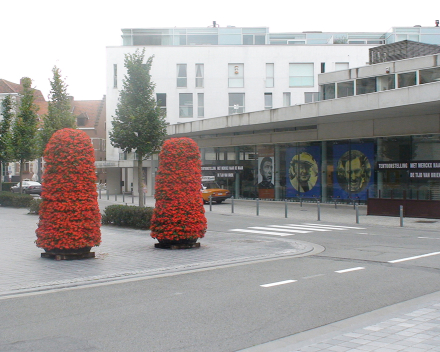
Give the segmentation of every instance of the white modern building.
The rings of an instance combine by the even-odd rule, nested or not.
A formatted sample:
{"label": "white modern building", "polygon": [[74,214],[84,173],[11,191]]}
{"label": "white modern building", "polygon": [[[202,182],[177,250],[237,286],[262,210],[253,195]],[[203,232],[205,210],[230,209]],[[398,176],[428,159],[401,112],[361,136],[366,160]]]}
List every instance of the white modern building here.
{"label": "white modern building", "polygon": [[[318,84],[318,75],[322,73],[351,69],[364,66],[370,62],[369,49],[375,46],[407,39],[432,44],[440,44],[440,29],[436,27],[399,27],[385,33],[333,33],[313,32],[291,33],[270,33],[268,28],[219,27],[214,23],[212,27],[202,28],[122,29],[123,46],[107,47],[107,127],[109,131],[117,104],[124,74],[124,55],[145,48],[147,57],[153,55],[152,78],[156,86],[157,99],[166,111],[167,121],[172,125],[195,122],[202,120],[233,115],[260,116],[258,113],[247,115],[249,113],[311,103],[321,100]],[[130,191],[133,185],[135,193],[137,182],[133,155],[125,155],[111,145],[107,138],[106,159],[108,187],[116,191]],[[155,161],[144,161],[146,193],[152,195]],[[338,91],[343,92],[342,85]]]}

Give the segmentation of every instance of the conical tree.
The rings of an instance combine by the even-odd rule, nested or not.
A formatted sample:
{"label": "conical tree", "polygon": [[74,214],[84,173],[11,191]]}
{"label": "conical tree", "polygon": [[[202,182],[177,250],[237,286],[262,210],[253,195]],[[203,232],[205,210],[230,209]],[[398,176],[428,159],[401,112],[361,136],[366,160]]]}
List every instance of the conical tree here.
{"label": "conical tree", "polygon": [[160,242],[168,244],[191,242],[196,242],[198,238],[203,238],[207,228],[207,223],[201,193],[201,159],[199,149],[196,143],[191,138],[174,138],[166,140],[159,155],[159,166],[156,181],[155,193],[156,203],[151,222],[151,237],[155,238]]}
{"label": "conical tree", "polygon": [[39,211],[40,219],[36,232],[37,236],[36,245],[48,252],[63,251],[67,253],[73,249],[90,250],[91,247],[99,245],[101,236],[100,229],[100,216],[95,183],[94,150],[89,138],[84,131],[65,128],[54,133],[48,143],[44,153],[46,164],[43,177],[44,183],[42,195],[43,201]]}

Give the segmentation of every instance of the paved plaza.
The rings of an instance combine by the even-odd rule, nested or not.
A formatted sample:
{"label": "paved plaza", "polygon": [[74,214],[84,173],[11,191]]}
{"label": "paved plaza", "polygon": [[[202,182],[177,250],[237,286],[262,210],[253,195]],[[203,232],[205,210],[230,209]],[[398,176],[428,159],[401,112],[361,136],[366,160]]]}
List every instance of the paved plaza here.
{"label": "paved plaza", "polygon": [[[149,231],[102,226],[102,245],[95,248],[96,258],[87,260],[57,261],[40,258],[41,251],[34,243],[38,217],[29,214],[27,209],[0,207],[0,235],[3,250],[0,255],[2,274],[0,278],[0,300],[18,295],[119,280],[134,279],[242,263],[288,256],[309,255],[321,250],[318,245],[281,237],[271,241],[258,240],[251,234],[240,234],[208,230],[200,248],[196,250],[158,250],[154,248],[155,241],[149,235]],[[352,351],[414,351],[440,351],[440,291],[429,295],[381,309],[315,329],[247,349],[248,352],[273,351],[279,352]],[[351,226],[370,225],[396,228],[400,226],[399,218],[365,216],[365,206],[359,206],[358,212],[350,205],[321,204],[319,217],[323,223]],[[235,200],[233,208],[230,201],[226,204],[206,206],[207,218],[220,214],[248,218],[251,225],[254,216],[283,219],[286,215],[286,204],[282,202],[261,202],[257,205],[255,201]],[[303,222],[317,222],[318,205],[313,203],[288,203],[287,208],[288,219],[300,217]],[[435,220],[405,218],[404,227],[433,231],[440,224]],[[99,201],[101,210],[111,204],[122,204],[122,195],[117,200],[103,196]],[[124,199],[127,204],[137,203],[137,199],[130,196]],[[146,197],[146,205],[154,206],[154,198]]]}

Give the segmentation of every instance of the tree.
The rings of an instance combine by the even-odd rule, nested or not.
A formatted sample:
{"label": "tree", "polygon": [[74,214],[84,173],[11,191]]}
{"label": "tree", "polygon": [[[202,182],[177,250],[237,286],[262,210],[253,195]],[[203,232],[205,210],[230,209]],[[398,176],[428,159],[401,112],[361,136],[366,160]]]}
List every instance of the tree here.
{"label": "tree", "polygon": [[139,206],[143,206],[142,181],[142,161],[152,155],[153,153],[158,152],[166,136],[166,123],[163,114],[158,106],[153,94],[155,85],[151,80],[150,70],[152,64],[153,56],[148,58],[145,65],[144,63],[145,48],[141,53],[138,49],[134,54],[125,54],[124,66],[127,68],[127,73],[124,77],[122,90],[121,90],[115,116],[112,122],[113,127],[109,134],[112,145],[119,148],[125,152],[135,151],[137,156],[138,178]]}
{"label": "tree", "polygon": [[[22,181],[23,170],[25,162],[35,159],[38,153],[37,148],[36,137],[38,125],[38,116],[37,114],[38,108],[34,103],[34,90],[31,88],[32,80],[26,77],[22,79],[23,90],[20,94],[20,99],[18,107],[18,113],[13,125],[12,134],[12,159],[20,162],[20,181]],[[22,193],[22,182],[20,182],[20,193]]]}
{"label": "tree", "polygon": [[62,78],[60,69],[55,66],[52,68],[53,78],[50,82],[51,90],[49,95],[48,108],[48,114],[43,117],[43,127],[39,134],[40,144],[40,153],[42,154],[49,140],[55,131],[65,128],[69,128],[76,129],[76,123],[75,118],[71,111],[71,106],[67,90],[67,86]]}
{"label": "tree", "polygon": [[12,136],[11,133],[11,129],[12,119],[14,115],[13,108],[13,104],[11,96],[7,95],[2,101],[1,106],[2,119],[0,122],[0,192],[2,188],[3,174],[3,163],[10,161],[11,143]]}

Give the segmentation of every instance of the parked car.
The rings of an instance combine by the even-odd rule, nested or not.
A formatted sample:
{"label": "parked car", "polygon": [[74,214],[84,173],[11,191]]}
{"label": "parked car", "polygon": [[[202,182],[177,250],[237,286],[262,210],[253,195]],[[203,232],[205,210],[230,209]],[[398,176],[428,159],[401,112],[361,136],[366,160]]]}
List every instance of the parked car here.
{"label": "parked car", "polygon": [[219,204],[223,202],[225,200],[231,197],[231,192],[225,189],[221,189],[218,184],[214,181],[210,181],[208,182],[202,182],[202,189],[201,189],[203,201],[205,203],[209,203],[210,199],[210,195],[212,198],[212,202],[215,202]]}
{"label": "parked car", "polygon": [[[23,193],[30,194],[36,194],[41,195],[42,190],[42,186],[39,182],[31,181],[23,181],[22,184],[22,189]],[[20,182],[16,185],[11,187],[11,191],[14,193],[19,193],[20,191]]]}

